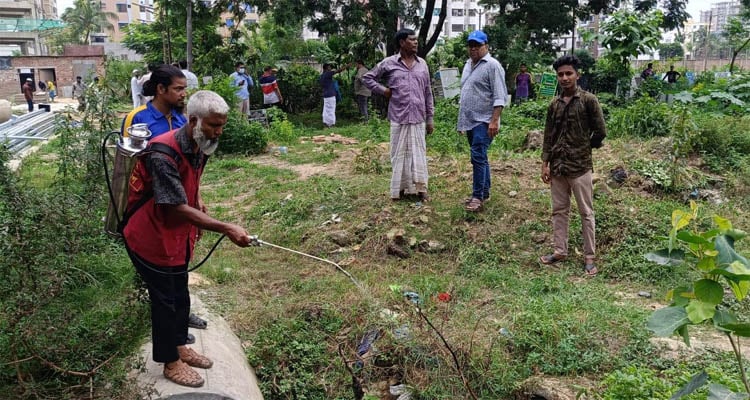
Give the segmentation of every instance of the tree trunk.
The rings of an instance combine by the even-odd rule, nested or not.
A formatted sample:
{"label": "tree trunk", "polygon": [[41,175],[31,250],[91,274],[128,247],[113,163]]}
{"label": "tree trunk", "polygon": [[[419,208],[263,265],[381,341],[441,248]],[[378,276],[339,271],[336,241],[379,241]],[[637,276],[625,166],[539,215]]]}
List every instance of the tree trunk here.
{"label": "tree trunk", "polygon": [[732,58],[729,69],[730,75],[733,71],[733,70],[737,55],[742,52],[745,47],[750,43],[750,38],[749,38],[738,48],[733,51]]}
{"label": "tree trunk", "polygon": [[192,65],[193,38],[192,13],[193,8],[193,4],[192,0],[187,0],[186,17],[186,55],[186,60],[187,64],[186,69],[190,70]]}
{"label": "tree trunk", "polygon": [[441,33],[443,24],[447,16],[447,0],[442,0],[441,5],[441,9],[438,21],[436,25],[437,27],[428,41],[424,41],[431,25],[432,15],[432,11],[434,8],[434,4],[435,0],[428,0],[428,8],[431,1],[432,5],[430,9],[430,13],[425,12],[425,16],[420,28],[420,43],[425,43],[418,49],[418,55],[423,58],[425,58],[429,52],[434,46]]}

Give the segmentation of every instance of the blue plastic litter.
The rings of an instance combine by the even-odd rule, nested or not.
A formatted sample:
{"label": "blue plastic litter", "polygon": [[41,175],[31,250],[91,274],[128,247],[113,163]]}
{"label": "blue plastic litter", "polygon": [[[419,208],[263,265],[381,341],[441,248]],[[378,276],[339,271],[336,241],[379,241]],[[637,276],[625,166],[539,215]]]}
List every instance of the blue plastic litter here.
{"label": "blue plastic litter", "polygon": [[409,291],[407,291],[403,293],[403,295],[406,299],[410,301],[416,305],[421,305],[422,301],[418,293]]}

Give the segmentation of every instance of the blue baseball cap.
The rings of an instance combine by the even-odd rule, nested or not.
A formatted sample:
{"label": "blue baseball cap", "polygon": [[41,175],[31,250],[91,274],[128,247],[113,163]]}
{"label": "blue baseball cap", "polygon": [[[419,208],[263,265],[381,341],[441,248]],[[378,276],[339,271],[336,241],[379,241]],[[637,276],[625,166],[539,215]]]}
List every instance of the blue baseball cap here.
{"label": "blue baseball cap", "polygon": [[479,30],[475,30],[469,34],[467,41],[467,43],[472,41],[484,44],[488,41],[487,35],[483,32]]}

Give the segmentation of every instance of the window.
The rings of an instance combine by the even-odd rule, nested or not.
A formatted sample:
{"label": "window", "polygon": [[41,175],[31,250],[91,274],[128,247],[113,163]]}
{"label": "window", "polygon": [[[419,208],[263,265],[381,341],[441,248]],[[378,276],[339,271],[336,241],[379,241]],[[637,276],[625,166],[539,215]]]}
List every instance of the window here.
{"label": "window", "polygon": [[463,16],[463,9],[452,9],[452,16],[457,17]]}
{"label": "window", "polygon": [[441,8],[434,8],[433,11],[433,16],[439,16],[440,12],[441,12]]}
{"label": "window", "polygon": [[118,13],[126,13],[127,11],[127,7],[129,7],[125,4],[116,4],[116,9]]}
{"label": "window", "polygon": [[234,25],[234,21],[231,19],[226,19],[225,21],[225,25],[228,27],[233,27]]}
{"label": "window", "polygon": [[467,31],[471,32],[472,31],[476,30],[476,25],[474,24],[468,24],[467,29]]}
{"label": "window", "polygon": [[452,24],[451,27],[451,31],[454,32],[463,32],[464,30],[464,25],[462,24]]}
{"label": "window", "polygon": [[245,19],[243,22],[246,27],[250,27],[254,25],[257,21],[254,19]]}
{"label": "window", "polygon": [[471,17],[473,17],[477,15],[477,10],[475,9],[469,9],[468,11],[468,15]]}
{"label": "window", "polygon": [[128,23],[126,22],[118,22],[118,28],[122,30],[124,28],[128,26]]}

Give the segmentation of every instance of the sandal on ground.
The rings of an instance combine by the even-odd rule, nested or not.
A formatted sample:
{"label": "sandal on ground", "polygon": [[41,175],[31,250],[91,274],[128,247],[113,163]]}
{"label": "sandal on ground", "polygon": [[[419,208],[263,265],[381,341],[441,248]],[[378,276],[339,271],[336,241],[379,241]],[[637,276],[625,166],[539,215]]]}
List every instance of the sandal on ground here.
{"label": "sandal on ground", "polygon": [[207,325],[207,321],[201,318],[196,315],[191,313],[189,316],[188,325],[189,327],[199,329],[206,329]]}
{"label": "sandal on ground", "polygon": [[213,361],[208,358],[207,357],[196,352],[192,349],[188,347],[184,346],[179,346],[178,351],[181,361],[192,367],[207,369],[213,365]]}
{"label": "sandal on ground", "polygon": [[555,254],[550,254],[548,255],[544,255],[539,258],[539,260],[542,264],[547,265],[551,265],[561,261],[564,261],[566,258],[566,256],[559,255]]}
{"label": "sandal on ground", "polygon": [[[468,197],[466,198],[465,198],[463,203],[464,205],[468,205],[474,198],[475,197]],[[490,196],[488,196],[482,199],[482,201],[483,203],[489,200],[490,198]]]}
{"label": "sandal on ground", "polygon": [[187,335],[185,344],[194,344],[196,340],[194,335],[193,335],[189,333]]}
{"label": "sandal on ground", "polygon": [[421,192],[417,194],[419,198],[422,203],[426,203],[430,201],[431,199],[427,192]]}
{"label": "sandal on ground", "polygon": [[585,272],[587,276],[595,276],[598,274],[598,270],[594,263],[592,262],[586,262],[584,266],[584,272]]}
{"label": "sandal on ground", "polygon": [[171,363],[171,367],[166,364],[165,365],[163,373],[167,379],[181,386],[196,387],[200,387],[204,385],[204,380],[199,373],[194,370],[188,365],[180,360],[175,361],[177,362]]}
{"label": "sandal on ground", "polygon": [[481,211],[483,204],[482,200],[473,197],[469,203],[465,205],[465,210],[469,212],[477,212]]}

